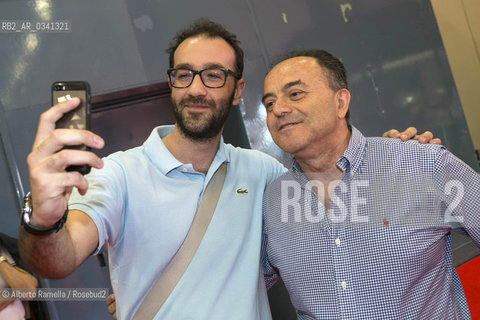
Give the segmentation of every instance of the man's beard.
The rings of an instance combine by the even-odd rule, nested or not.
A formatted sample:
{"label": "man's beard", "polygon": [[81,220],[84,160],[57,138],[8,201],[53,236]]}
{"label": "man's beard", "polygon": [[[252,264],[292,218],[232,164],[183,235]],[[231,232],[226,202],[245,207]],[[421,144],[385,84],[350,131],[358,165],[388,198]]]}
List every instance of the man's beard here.
{"label": "man's beard", "polygon": [[[217,136],[221,132],[226,121],[234,98],[234,92],[230,97],[219,101],[219,108],[214,100],[208,100],[200,98],[187,97],[181,100],[178,104],[171,98],[173,109],[177,124],[180,130],[186,137],[196,141],[207,141]],[[207,117],[202,113],[189,112],[187,109],[185,114],[181,112],[184,111],[187,104],[197,104],[208,105],[212,112]]]}

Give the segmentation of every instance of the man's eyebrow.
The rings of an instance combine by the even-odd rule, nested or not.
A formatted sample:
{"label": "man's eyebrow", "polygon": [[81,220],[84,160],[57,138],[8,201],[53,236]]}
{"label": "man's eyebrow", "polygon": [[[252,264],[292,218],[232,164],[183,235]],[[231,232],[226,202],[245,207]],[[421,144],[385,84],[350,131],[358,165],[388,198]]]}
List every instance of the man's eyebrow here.
{"label": "man's eyebrow", "polygon": [[265,93],[267,94],[263,95],[262,100],[262,104],[265,104],[265,100],[270,97],[274,97],[276,96],[272,93]]}
{"label": "man's eyebrow", "polygon": [[183,63],[181,64],[175,65],[174,68],[177,69],[192,69],[192,65],[187,63]]}
{"label": "man's eyebrow", "polygon": [[300,80],[295,80],[297,81],[292,81],[288,83],[283,86],[282,91],[285,91],[290,88],[294,86],[298,85],[302,87],[306,87],[306,84]]}
{"label": "man's eyebrow", "polygon": [[[306,87],[306,84],[300,80],[296,80],[287,83],[283,86],[282,91],[284,92],[290,88],[294,86],[298,85],[302,87]],[[272,93],[266,93],[262,98],[262,102],[264,105],[265,100],[270,97],[275,97],[276,95]]]}
{"label": "man's eyebrow", "polygon": [[217,63],[206,63],[208,64],[204,64],[203,67],[204,69],[217,68],[224,68],[226,67]]}
{"label": "man's eyebrow", "polygon": [[[225,67],[217,63],[207,63],[203,65],[201,69],[220,68]],[[181,63],[183,64],[179,64],[174,67],[176,69],[185,69],[194,70],[193,66],[191,64],[187,63]]]}

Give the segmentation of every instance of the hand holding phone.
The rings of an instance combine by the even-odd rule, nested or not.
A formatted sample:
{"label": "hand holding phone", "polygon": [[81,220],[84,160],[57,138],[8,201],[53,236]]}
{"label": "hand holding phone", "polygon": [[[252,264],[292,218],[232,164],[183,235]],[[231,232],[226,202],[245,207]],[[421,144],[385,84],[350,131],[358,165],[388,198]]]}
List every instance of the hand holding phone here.
{"label": "hand holding phone", "polygon": [[[56,82],[52,84],[52,105],[78,97],[80,100],[79,106],[67,113],[60,119],[56,123],[56,128],[76,129],[85,130],[90,130],[90,87],[87,82],[79,81],[70,81],[68,82]],[[87,165],[79,166],[73,166],[73,165],[66,168],[67,171],[77,171],[84,175],[90,172],[91,167]],[[65,148],[84,150],[88,151],[91,149],[83,145],[78,146],[65,146]]]}
{"label": "hand holding phone", "polygon": [[[56,126],[68,127],[57,120],[68,117],[70,111],[78,108],[82,97],[76,98],[75,90],[67,91],[71,87],[63,83],[56,87],[52,87],[52,95],[54,106],[45,110],[40,117],[37,130],[31,151],[28,155],[26,160],[28,168],[31,196],[31,206],[34,210],[29,223],[35,226],[44,228],[54,226],[65,215],[66,205],[74,188],[82,195],[86,194],[88,187],[88,182],[85,177],[75,172],[67,172],[65,168],[74,165],[82,167],[87,165],[100,169],[104,166],[101,158],[91,152],[68,150],[59,151],[62,147],[73,145],[85,145],[95,149],[101,149],[105,143],[103,139],[89,130],[61,129],[55,129]],[[87,85],[83,84],[80,90],[85,97],[84,107],[86,116],[85,121],[85,128],[88,129],[89,90]],[[73,100],[57,103],[60,97],[67,98],[68,93]],[[78,168],[85,174],[88,170]],[[75,85],[72,89],[78,89]],[[71,121],[76,119],[72,116]]]}

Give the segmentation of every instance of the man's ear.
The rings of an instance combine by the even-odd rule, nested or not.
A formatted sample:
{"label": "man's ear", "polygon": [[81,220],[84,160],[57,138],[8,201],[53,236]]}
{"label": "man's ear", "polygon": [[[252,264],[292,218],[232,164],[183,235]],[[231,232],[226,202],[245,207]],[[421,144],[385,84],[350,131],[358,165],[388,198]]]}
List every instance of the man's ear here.
{"label": "man's ear", "polygon": [[345,118],[346,115],[349,108],[350,99],[351,97],[350,93],[347,89],[343,88],[345,89],[341,89],[336,92],[337,110],[337,116],[341,119]]}
{"label": "man's ear", "polygon": [[168,77],[168,84],[171,91],[172,87],[170,77]]}
{"label": "man's ear", "polygon": [[242,96],[245,86],[245,80],[242,78],[236,82],[235,92],[234,93],[234,98],[232,104],[232,105],[236,105],[240,104]]}

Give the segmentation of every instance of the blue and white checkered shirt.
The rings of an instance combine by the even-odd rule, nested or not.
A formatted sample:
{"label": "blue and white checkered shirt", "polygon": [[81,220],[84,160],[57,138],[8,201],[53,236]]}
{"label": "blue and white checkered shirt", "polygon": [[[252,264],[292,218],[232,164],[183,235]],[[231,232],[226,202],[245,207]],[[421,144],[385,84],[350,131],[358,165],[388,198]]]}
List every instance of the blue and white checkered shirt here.
{"label": "blue and white checkered shirt", "polygon": [[480,247],[480,177],[476,172],[441,146],[419,144],[415,141],[403,142],[396,139],[366,138],[354,127],[348,147],[337,163],[343,174],[341,180],[336,182],[328,211],[315,194],[331,185],[321,185],[322,178],[308,180],[298,163],[268,187],[264,199],[264,252],[263,257],[267,286],[271,286],[280,276],[285,284],[299,319],[471,319],[464,294],[453,264],[450,232],[454,229],[467,233]]}

